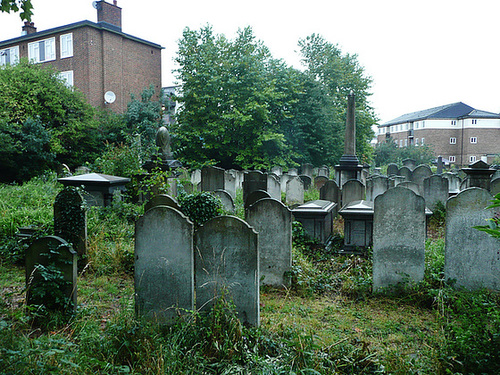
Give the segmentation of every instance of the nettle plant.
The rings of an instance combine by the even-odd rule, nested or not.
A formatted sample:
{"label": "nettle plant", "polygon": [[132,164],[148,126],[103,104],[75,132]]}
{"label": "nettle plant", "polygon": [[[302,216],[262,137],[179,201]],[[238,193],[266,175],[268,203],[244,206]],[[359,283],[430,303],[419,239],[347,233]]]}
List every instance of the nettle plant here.
{"label": "nettle plant", "polygon": [[[473,227],[478,230],[483,231],[487,233],[491,236],[495,238],[500,238],[500,210],[496,211],[493,217],[487,220],[487,225],[478,226]],[[492,204],[485,209],[488,209],[496,208],[500,207],[500,193],[495,195],[493,200],[491,200]]]}

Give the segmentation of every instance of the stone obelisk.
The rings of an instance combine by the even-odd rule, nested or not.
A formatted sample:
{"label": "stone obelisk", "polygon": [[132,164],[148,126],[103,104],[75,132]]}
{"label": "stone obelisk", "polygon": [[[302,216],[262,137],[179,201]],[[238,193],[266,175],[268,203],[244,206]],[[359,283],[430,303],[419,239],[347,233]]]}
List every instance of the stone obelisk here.
{"label": "stone obelisk", "polygon": [[348,96],[345,137],[344,144],[344,155],[340,158],[339,165],[335,165],[336,175],[336,180],[340,188],[349,179],[360,179],[360,173],[363,167],[359,164],[359,160],[356,155],[356,133],[355,110],[355,96],[352,90]]}

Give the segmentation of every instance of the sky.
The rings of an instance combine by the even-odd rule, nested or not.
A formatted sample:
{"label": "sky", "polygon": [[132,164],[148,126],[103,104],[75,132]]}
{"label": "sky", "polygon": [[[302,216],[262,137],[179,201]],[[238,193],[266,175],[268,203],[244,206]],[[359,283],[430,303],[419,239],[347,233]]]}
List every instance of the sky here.
{"label": "sky", "polygon": [[[273,57],[282,59],[289,65],[302,70],[297,42],[315,33],[339,47],[343,53],[355,54],[366,75],[372,78],[370,102],[381,124],[407,113],[461,101],[477,109],[500,113],[500,49],[498,45],[500,0],[423,0],[415,1],[393,0],[316,0],[300,1],[266,0],[239,1],[219,0],[208,1],[196,0],[117,0],[122,10],[122,32],[162,45],[162,86],[176,84],[173,72],[177,45],[186,26],[195,31],[208,24],[212,26],[215,33],[234,39],[238,30],[250,26],[255,36],[269,48]],[[92,6],[92,0],[31,0],[35,10],[32,20],[39,31],[83,20],[97,21],[97,12]],[[23,23],[16,13],[0,13],[0,41],[20,36]]]}

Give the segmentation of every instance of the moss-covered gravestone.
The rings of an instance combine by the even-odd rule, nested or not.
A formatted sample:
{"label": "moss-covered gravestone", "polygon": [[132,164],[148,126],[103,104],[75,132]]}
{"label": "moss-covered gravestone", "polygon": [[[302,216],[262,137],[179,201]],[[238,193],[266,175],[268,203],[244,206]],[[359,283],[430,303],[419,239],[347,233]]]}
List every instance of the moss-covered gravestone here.
{"label": "moss-covered gravestone", "polygon": [[49,310],[55,310],[67,312],[76,310],[77,302],[77,255],[70,244],[61,238],[54,236],[47,236],[34,241],[28,248],[26,252],[25,262],[26,282],[26,299],[28,305],[43,305]]}
{"label": "moss-covered gravestone", "polygon": [[83,198],[75,187],[66,187],[56,196],[54,204],[54,234],[62,238],[71,244],[76,252],[81,257],[85,256],[87,252],[87,233],[86,212]]}

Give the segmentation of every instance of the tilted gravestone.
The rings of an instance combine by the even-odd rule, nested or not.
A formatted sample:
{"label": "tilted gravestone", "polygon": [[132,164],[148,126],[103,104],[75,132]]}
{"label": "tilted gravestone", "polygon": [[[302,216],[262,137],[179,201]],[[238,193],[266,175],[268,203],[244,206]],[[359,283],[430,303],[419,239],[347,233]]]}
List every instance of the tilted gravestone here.
{"label": "tilted gravestone", "polygon": [[213,192],[213,194],[219,197],[222,203],[223,207],[226,212],[233,213],[235,212],[235,207],[234,202],[232,197],[227,191],[223,190],[217,190]]}
{"label": "tilted gravestone", "polygon": [[382,194],[389,189],[389,179],[384,176],[374,176],[366,180],[366,200],[372,202],[377,196]]}
{"label": "tilted gravestone", "polygon": [[[77,254],[73,249],[70,243],[59,237],[55,236],[47,236],[36,240],[26,249],[25,260],[26,292],[26,300],[28,305],[44,305],[50,310],[71,310],[76,311],[77,303]],[[48,286],[46,280],[50,280],[50,285],[53,290],[47,290]]]}
{"label": "tilted gravestone", "polygon": [[426,202],[426,207],[433,211],[434,211],[439,201],[444,205],[445,205],[449,195],[449,184],[448,179],[436,174],[424,179],[423,184],[423,196]]}
{"label": "tilted gravestone", "polygon": [[53,207],[54,211],[54,234],[59,237],[70,243],[80,257],[85,256],[87,252],[87,229],[86,212],[83,198],[75,187],[66,187],[56,196]]}
{"label": "tilted gravestone", "polygon": [[456,286],[472,290],[476,289],[485,288],[500,290],[500,240],[491,237],[486,233],[473,228],[475,226],[487,225],[487,219],[494,217],[495,209],[484,209],[491,204],[492,195],[486,190],[479,188],[469,188],[452,197],[447,201],[445,258],[445,278],[449,280],[456,280]]}
{"label": "tilted gravestone", "polygon": [[144,208],[144,212],[146,212],[152,208],[158,206],[166,206],[171,207],[180,211],[180,209],[179,205],[175,199],[170,196],[166,194],[160,194],[154,196],[146,203]]}
{"label": "tilted gravestone", "polygon": [[282,167],[277,166],[273,166],[275,167],[272,167],[270,172],[276,174],[277,176],[281,176],[282,174]]}
{"label": "tilted gravestone", "polygon": [[332,180],[329,180],[321,187],[320,192],[320,200],[324,200],[332,202],[339,203],[340,201],[340,190],[336,182]]}
{"label": "tilted gravestone", "polygon": [[360,182],[362,181],[352,179],[345,182],[342,188],[342,207],[343,207],[351,202],[365,199],[365,186]]}
{"label": "tilted gravestone", "polygon": [[201,174],[201,191],[214,191],[220,189],[224,189],[225,176],[224,169],[216,167],[211,166],[207,166],[202,169]]}
{"label": "tilted gravestone", "polygon": [[246,221],[259,233],[259,250],[260,276],[261,284],[279,287],[290,285],[290,278],[289,274],[291,270],[292,260],[292,214],[290,210],[279,201],[269,198],[265,198],[258,201],[250,207],[246,213]]}
{"label": "tilted gravestone", "polygon": [[423,183],[424,179],[429,177],[432,176],[432,172],[429,166],[425,165],[420,165],[414,169],[412,175],[412,179],[411,181],[415,183],[419,186],[420,195],[423,195]]}
{"label": "tilted gravestone", "polygon": [[424,274],[424,259],[426,231],[425,201],[422,197],[417,195],[411,190],[399,187],[394,187],[375,199],[374,206],[373,239],[373,290],[375,291],[407,280],[415,282],[422,281]]}
{"label": "tilted gravestone", "polygon": [[205,312],[210,310],[218,299],[224,297],[232,300],[241,323],[258,326],[260,322],[259,295],[259,268],[258,235],[253,228],[241,219],[231,216],[220,216],[210,220],[202,225],[196,232],[195,270],[196,286],[196,302],[198,310]]}
{"label": "tilted gravestone", "polygon": [[415,169],[416,165],[416,160],[412,159],[406,159],[402,161],[403,166],[405,166],[412,170]]}
{"label": "tilted gravestone", "polygon": [[287,182],[286,191],[286,203],[289,205],[301,204],[304,203],[304,188],[302,180],[297,176]]}
{"label": "tilted gravestone", "polygon": [[135,267],[134,271],[136,316],[163,324],[170,324],[181,312],[194,310],[194,273],[193,224],[179,211],[173,208],[165,206],[157,206],[149,210],[136,222],[135,233]]}

